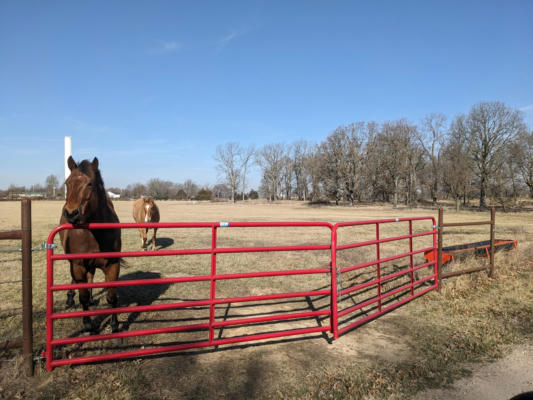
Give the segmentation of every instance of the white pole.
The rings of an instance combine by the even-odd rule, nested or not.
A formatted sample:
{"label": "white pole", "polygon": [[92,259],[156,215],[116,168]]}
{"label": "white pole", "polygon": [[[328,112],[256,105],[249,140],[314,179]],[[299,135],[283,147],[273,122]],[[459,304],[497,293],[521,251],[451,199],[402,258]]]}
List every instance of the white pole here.
{"label": "white pole", "polygon": [[[66,182],[66,180],[70,174],[70,171],[68,165],[68,159],[72,154],[72,140],[71,136],[65,136],[64,141],[64,165],[65,177],[64,175],[65,180]],[[66,197],[66,184],[65,186],[65,199]]]}

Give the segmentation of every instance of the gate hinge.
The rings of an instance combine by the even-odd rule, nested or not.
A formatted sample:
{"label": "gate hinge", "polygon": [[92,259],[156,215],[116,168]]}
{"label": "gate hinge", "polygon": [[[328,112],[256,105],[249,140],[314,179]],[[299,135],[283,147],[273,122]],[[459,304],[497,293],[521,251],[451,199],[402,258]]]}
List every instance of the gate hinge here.
{"label": "gate hinge", "polygon": [[52,244],[42,243],[41,248],[44,249],[53,249],[57,248],[57,245],[56,244]]}

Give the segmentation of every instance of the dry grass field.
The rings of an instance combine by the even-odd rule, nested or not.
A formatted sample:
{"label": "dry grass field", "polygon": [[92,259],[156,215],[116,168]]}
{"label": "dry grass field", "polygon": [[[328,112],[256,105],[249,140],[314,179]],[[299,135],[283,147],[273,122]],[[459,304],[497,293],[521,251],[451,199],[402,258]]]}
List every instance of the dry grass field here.
{"label": "dry grass field", "polygon": [[[17,351],[5,351],[0,356],[0,398],[124,398],[331,398],[408,398],[421,389],[445,384],[467,373],[464,363],[500,356],[508,345],[530,340],[533,329],[533,290],[530,284],[533,273],[533,216],[532,212],[496,213],[496,238],[518,240],[518,252],[496,254],[496,278],[489,279],[482,273],[446,280],[439,294],[432,292],[370,323],[360,327],[332,341],[329,334],[318,334],[190,351],[116,362],[59,368],[48,374],[39,363],[34,378],[24,378]],[[336,222],[400,217],[437,216],[436,209],[393,209],[387,205],[349,207],[315,206],[299,202],[263,203],[222,203],[158,201],[162,222],[267,221],[317,221]],[[218,228],[217,246],[226,247],[329,244],[329,228]],[[228,273],[328,267],[329,251],[309,251],[297,253],[218,254],[217,273]],[[128,258],[121,267],[121,279],[134,279],[202,275],[210,273],[210,255]],[[217,282],[217,297],[249,296],[285,292],[316,290],[329,286],[328,275],[307,275],[221,281]],[[195,283],[123,288],[119,290],[120,306],[156,304],[209,298],[209,283]],[[118,343],[99,342],[60,348],[56,357],[64,358],[206,339],[206,331],[129,338]],[[318,297],[292,301],[276,301],[217,307],[217,319],[229,320],[246,316],[270,315],[273,311],[300,312],[327,308],[329,298]],[[209,321],[208,308],[197,307],[191,310],[123,314],[118,317],[123,330],[146,329],[176,323],[195,324]],[[36,355],[45,347],[45,252],[33,252],[34,345]],[[207,248],[211,246],[211,230],[207,228],[158,230],[156,245],[161,250]],[[20,336],[20,315],[13,308],[20,307],[20,284],[1,284],[0,333],[4,338]],[[41,201],[32,203],[33,245],[38,248],[58,222],[62,203]],[[217,330],[217,338],[305,327],[328,326],[328,317],[306,319],[269,325],[259,324]],[[488,240],[488,226],[447,229],[444,245]],[[0,202],[0,230],[18,229],[20,224],[20,202]],[[20,279],[19,254],[1,252],[2,282]],[[339,233],[339,243],[369,240],[376,234],[374,226],[342,229]],[[344,251],[339,257],[339,265],[346,266],[370,260],[375,255],[372,248]],[[445,211],[445,222],[489,220],[489,212],[464,211],[457,213],[450,209]],[[82,335],[81,321],[68,319],[55,324],[56,334],[63,337]],[[140,238],[137,230],[122,230],[123,251],[140,250]],[[409,242],[405,240],[382,245],[381,258],[407,251]],[[66,261],[54,263],[54,283],[70,283],[70,277]],[[407,234],[407,223],[384,225],[380,232],[381,238]],[[121,222],[133,222],[131,201],[114,201]],[[372,274],[353,273],[343,277],[341,288],[371,279]],[[403,268],[408,259],[384,264],[382,270],[392,272]],[[55,293],[54,298],[55,310],[64,310],[65,293]],[[486,261],[470,259],[449,268],[469,267]],[[110,332],[107,318],[96,319],[102,333]],[[431,238],[416,238],[416,248],[429,247]],[[414,232],[428,231],[431,223],[413,224]],[[105,307],[105,292],[94,289],[95,298]],[[348,296],[340,302],[345,305],[365,300]],[[16,241],[2,241],[1,248],[20,247]],[[406,282],[405,276],[389,284],[398,286]],[[103,280],[103,274],[97,270],[95,281]],[[419,279],[430,271],[419,270]],[[373,312],[370,306],[360,314]],[[423,263],[421,255],[414,262]],[[375,292],[361,295],[373,297]]]}

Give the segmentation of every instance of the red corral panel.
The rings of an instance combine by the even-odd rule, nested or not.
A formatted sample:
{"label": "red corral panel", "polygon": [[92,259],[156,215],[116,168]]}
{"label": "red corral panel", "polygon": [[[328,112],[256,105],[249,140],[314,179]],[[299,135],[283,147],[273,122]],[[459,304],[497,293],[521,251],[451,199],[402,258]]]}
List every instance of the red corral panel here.
{"label": "red corral panel", "polygon": [[[428,261],[423,257],[426,252],[436,253],[436,230],[434,217],[421,217],[419,218],[400,218],[340,223],[336,225],[335,235],[339,235],[345,230],[350,229],[342,242],[335,245],[338,287],[338,309],[333,316],[335,327],[334,338],[405,303],[430,291],[438,288],[436,257]],[[346,252],[351,252],[344,257],[341,261],[341,255]],[[387,234],[383,232],[386,228]]]}
{"label": "red corral panel", "polygon": [[[67,224],[56,228],[49,234],[47,256],[46,364],[49,371],[58,366],[136,357],[206,347],[330,331],[334,338],[351,329],[437,287],[435,261],[416,264],[417,256],[429,250],[436,251],[435,228],[412,230],[415,223],[436,224],[431,217],[330,224],[326,222],[227,222],[193,223],[97,223],[75,226]],[[55,237],[61,230],[82,229],[110,229],[114,228],[126,229],[147,228],[160,228],[181,230],[202,229],[210,230],[211,246],[204,248],[98,253],[54,254],[53,245]],[[54,282],[54,261],[76,259],[158,257],[184,257],[193,255],[204,255],[210,258],[209,273],[165,277],[76,284]],[[67,311],[54,309],[54,294],[72,289],[88,288],[131,287],[141,292],[146,285],[179,285],[204,282],[206,286],[205,292],[198,293],[199,299],[191,300],[177,299],[161,304],[141,304],[127,307],[99,308],[83,311]],[[187,324],[173,318],[169,326],[153,325],[148,329],[124,330],[113,333],[100,333],[84,336],[70,332],[60,338],[54,331],[54,323],[71,319],[81,326],[81,317],[103,317],[110,314],[125,314],[146,313],[148,321],[150,313],[184,310],[197,310],[201,308],[208,311],[207,321]],[[221,247],[217,245],[218,230],[244,227],[243,238],[249,229],[275,228],[284,229],[323,229],[327,239],[321,244],[302,243],[297,245],[275,246]],[[60,350],[66,346],[97,342],[157,335],[192,333],[206,334],[203,338],[192,340],[178,340],[130,350],[110,352],[102,350],[93,355],[73,356]],[[259,290],[249,295],[220,295],[216,283],[266,278],[296,279],[301,283],[307,283],[312,275],[323,278],[326,284],[308,289],[285,292],[263,293]],[[224,254],[275,253],[288,253],[283,267],[269,270],[238,272],[229,271],[217,272],[217,258]],[[219,314],[221,305],[238,308],[246,304],[259,304],[266,303],[280,309],[251,315],[238,314],[231,319]],[[338,232],[357,226],[375,227],[375,236],[371,239],[349,241],[340,245],[337,241]],[[291,267],[292,253],[329,254],[325,265]],[[339,257],[343,262],[343,254],[363,248],[372,248],[375,253],[374,259],[344,266],[338,264]],[[381,224],[406,223],[409,229],[405,234],[380,238],[379,231]],[[387,242],[408,242],[408,251],[385,256],[379,254]],[[287,311],[282,305],[295,299],[310,302],[310,307]],[[312,325],[274,329],[279,323],[312,320]],[[408,266],[388,273],[388,263],[407,259]],[[238,333],[230,337],[215,336],[215,331],[223,329],[236,329]],[[265,326],[266,332],[248,333],[248,326]],[[359,282],[356,276],[371,269],[374,275]],[[401,281],[406,275],[408,280],[393,288],[387,288],[387,283]],[[429,236],[429,245],[421,248],[416,241]],[[377,295],[367,299],[360,299],[373,288],[377,290]],[[321,299],[325,306],[315,307],[310,299]],[[427,273],[421,278],[415,278],[423,269]],[[299,235],[295,234],[292,239],[297,241]],[[350,306],[346,307],[346,301],[351,301]]]}

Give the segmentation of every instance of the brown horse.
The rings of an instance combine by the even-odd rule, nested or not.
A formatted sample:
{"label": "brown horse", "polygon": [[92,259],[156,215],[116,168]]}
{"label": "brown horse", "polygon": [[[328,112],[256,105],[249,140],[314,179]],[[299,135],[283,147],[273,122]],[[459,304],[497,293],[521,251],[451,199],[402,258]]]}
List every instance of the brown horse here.
{"label": "brown horse", "polygon": [[[92,162],[85,160],[78,164],[69,156],[68,165],[71,172],[66,181],[67,191],[67,196],[60,220],[60,224],[82,224],[100,222],[119,223],[118,218],[111,201],[107,196],[98,166],[98,159],[94,158]],[[121,229],[74,229],[60,231],[60,237],[65,253],[119,252],[121,248]],[[120,258],[99,258],[95,259],[79,259],[69,260],[72,283],[92,283],[96,267],[104,272],[106,281],[114,281],[118,279],[120,267]],[[79,301],[86,312],[92,302],[92,291],[87,289],[79,289]],[[107,302],[112,307],[116,307],[118,303],[116,288],[107,288]],[[97,330],[99,327],[93,327],[90,317],[83,317],[84,326],[86,330]],[[111,325],[113,332],[118,331],[118,320],[116,314],[112,314]],[[72,306],[74,302],[74,291],[70,290],[67,296],[67,306]]]}
{"label": "brown horse", "polygon": [[[133,215],[134,219],[137,223],[148,222],[160,222],[160,217],[159,210],[152,197],[143,197],[135,201],[133,207]],[[148,228],[138,228],[141,236],[142,248],[147,248],[147,240]],[[155,250],[156,242],[156,234],[157,228],[154,228],[152,239],[152,250]]]}

